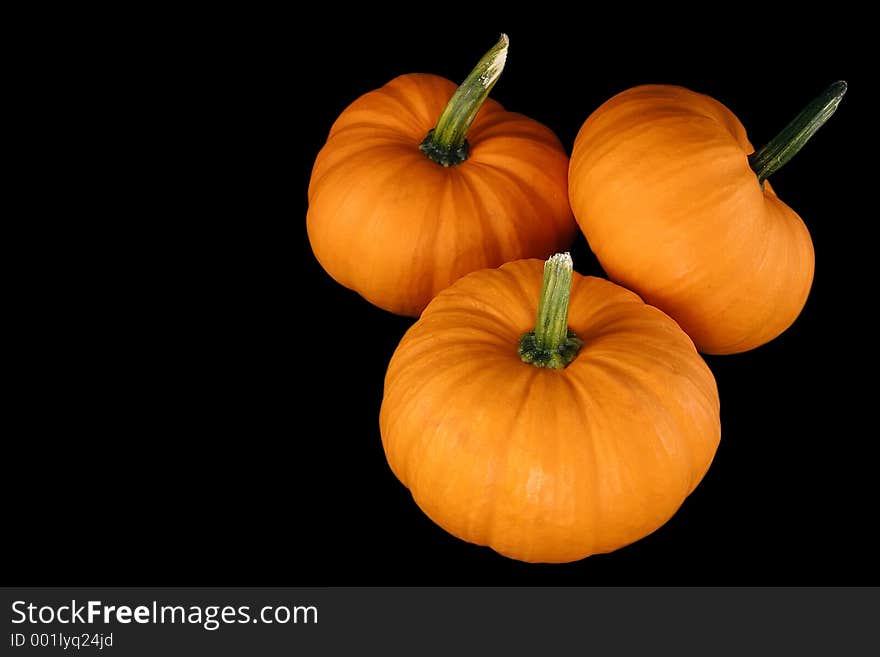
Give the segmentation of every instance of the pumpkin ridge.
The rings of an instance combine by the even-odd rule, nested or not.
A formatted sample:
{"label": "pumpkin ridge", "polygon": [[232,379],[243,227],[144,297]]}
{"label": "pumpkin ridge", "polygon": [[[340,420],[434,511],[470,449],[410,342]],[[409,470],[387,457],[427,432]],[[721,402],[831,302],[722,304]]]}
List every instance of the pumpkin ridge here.
{"label": "pumpkin ridge", "polygon": [[362,150],[369,150],[370,146],[366,143],[368,139],[383,140],[404,145],[417,147],[417,142],[413,141],[412,136],[402,131],[398,128],[389,126],[378,122],[361,120],[348,123],[328,138],[327,143],[332,143],[335,147],[338,141],[350,141],[362,146]]}
{"label": "pumpkin ridge", "polygon": [[543,216],[554,217],[558,216],[544,199],[533,194],[528,194],[523,191],[533,187],[508,169],[481,160],[478,164],[485,170],[491,170],[499,178],[503,179],[507,194],[518,196],[517,205],[528,206],[532,212],[525,214],[517,215],[518,222],[514,225],[518,231],[527,234],[533,233],[528,222]]}
{"label": "pumpkin ridge", "polygon": [[[425,447],[431,440],[440,440],[436,433],[441,430],[445,439],[450,430],[466,426],[456,419],[450,419],[450,416],[462,414],[460,409],[453,403],[456,398],[466,400],[464,406],[471,404],[485,391],[484,380],[494,378],[494,372],[489,369],[473,369],[466,360],[452,363],[444,369],[442,378],[439,371],[433,373],[434,382],[443,381],[442,390],[432,389],[433,395],[449,400],[438,413],[432,413],[429,419],[432,430],[423,432],[421,452],[426,451]],[[407,462],[407,478],[403,481],[417,499],[425,496],[422,471],[427,462],[423,459],[414,457],[410,449],[410,456]],[[479,439],[470,438],[467,445],[457,440],[455,448],[446,447],[441,450],[441,456],[436,459],[449,469],[449,453],[467,447],[467,454],[485,455],[485,448]],[[426,488],[433,489],[439,484],[435,484]],[[464,429],[463,434],[468,435],[468,431]],[[479,467],[478,463],[470,467]]]}
{"label": "pumpkin ridge", "polygon": [[485,116],[479,116],[472,126],[470,133],[472,149],[475,156],[479,145],[483,145],[500,140],[509,141],[521,141],[545,147],[555,152],[561,146],[561,142],[551,130],[536,120],[516,112],[498,111]]}
{"label": "pumpkin ridge", "polygon": [[[686,445],[682,445],[679,436],[685,435],[678,418],[672,415],[670,407],[659,396],[656,389],[645,384],[645,379],[635,379],[634,388],[637,392],[639,398],[651,404],[657,411],[652,431],[648,437],[660,448],[652,450],[652,454],[663,456],[657,458],[658,471],[673,472],[681,487],[681,502],[673,509],[673,513],[684,501],[690,491],[692,473],[695,469],[694,452]],[[668,390],[677,389],[681,386],[691,387],[688,377],[682,377],[680,373],[669,369],[664,379],[670,382],[667,386]],[[688,468],[676,467],[676,459],[674,455],[682,452],[688,456]],[[670,445],[668,441],[674,441],[675,445]]]}
{"label": "pumpkin ridge", "polygon": [[493,225],[493,234],[497,236],[502,232],[494,224],[504,221],[508,230],[503,231],[506,238],[496,249],[497,256],[491,265],[497,267],[510,260],[512,254],[522,252],[527,241],[522,237],[524,232],[520,226],[522,217],[516,217],[511,225],[510,214],[505,210],[509,202],[509,196],[498,191],[494,185],[481,180],[480,176],[472,174],[470,170],[480,163],[471,158],[468,169],[462,171],[464,180],[474,197],[479,199],[480,206],[489,216],[486,220]]}
{"label": "pumpkin ridge", "polygon": [[[606,448],[604,459],[628,465],[635,455],[642,465],[647,460],[654,461],[651,472],[664,473],[667,489],[671,480],[676,480],[676,494],[670,494],[662,515],[652,520],[645,518],[633,518],[639,528],[633,530],[631,526],[626,529],[626,545],[636,540],[639,536],[632,536],[632,532],[643,536],[653,533],[669,519],[681,505],[687,495],[687,485],[691,482],[682,480],[681,467],[671,468],[672,456],[656,429],[656,423],[662,421],[675,430],[680,430],[663,403],[656,403],[657,397],[646,392],[646,385],[629,369],[620,367],[607,361],[602,362],[592,358],[591,379],[592,385],[598,385],[601,379],[603,390],[607,393],[611,386],[625,396],[632,408],[637,409],[647,406],[653,410],[651,431],[634,437],[633,441],[627,443],[617,440],[601,442]],[[634,498],[639,509],[653,500],[632,467],[623,469],[624,476],[618,482],[617,496],[624,498]],[[614,418],[609,418],[605,425],[613,427],[615,423]],[[608,552],[608,547],[599,545],[602,552]],[[670,477],[665,476],[671,470],[675,475]],[[659,444],[662,457],[658,455],[657,444]],[[619,503],[616,499],[612,499],[613,504]],[[601,468],[600,462],[597,462],[597,469]]]}
{"label": "pumpkin ridge", "polygon": [[[423,232],[423,238],[418,248],[413,250],[413,258],[417,258],[419,252],[426,251],[431,254],[429,260],[440,265],[432,268],[426,279],[425,293],[429,298],[433,298],[446,287],[445,283],[448,272],[441,271],[441,267],[447,267],[451,270],[458,270],[455,260],[450,262],[447,253],[447,240],[440,239],[444,231],[452,231],[448,243],[455,244],[459,243],[458,221],[444,221],[447,217],[453,219],[457,216],[453,197],[452,180],[450,176],[444,174],[433,195],[435,202],[433,206],[433,220],[428,223],[430,229]],[[418,266],[416,261],[413,266]],[[449,207],[447,212],[447,203]]]}
{"label": "pumpkin ridge", "polygon": [[[475,189],[470,176],[462,171],[455,179],[464,191],[463,193],[470,201],[475,210],[473,214],[474,223],[480,227],[482,234],[490,238],[482,241],[491,245],[491,252],[483,258],[487,267],[497,267],[505,261],[499,245],[503,244],[493,219],[495,215],[488,211],[488,207],[484,201],[480,192]],[[521,243],[514,230],[517,240],[516,246],[518,249]]]}
{"label": "pumpkin ridge", "polygon": [[[364,95],[354,103],[364,101],[364,109],[356,108],[356,110],[366,111],[375,116],[365,123],[381,125],[387,124],[389,116],[399,124],[396,126],[392,124],[392,128],[418,141],[422,138],[424,131],[431,127],[433,119],[429,118],[431,101],[424,93],[422,83],[427,82],[435,86],[447,87],[450,97],[454,91],[456,85],[442,76],[415,73],[398,76],[381,87]],[[372,107],[372,103],[393,105],[393,108],[380,108]],[[411,88],[415,88],[416,92],[411,95]]]}
{"label": "pumpkin ridge", "polygon": [[[388,141],[388,143],[370,144],[363,148],[359,148],[346,156],[329,165],[316,166],[316,171],[310,182],[308,190],[308,200],[310,204],[315,200],[318,187],[324,184],[326,179],[342,170],[349,170],[354,169],[361,159],[368,160],[373,166],[380,167],[386,161],[401,158],[402,144]],[[380,159],[375,156],[384,152],[389,156]],[[408,162],[408,166],[412,166],[412,162]]]}
{"label": "pumpkin ridge", "polygon": [[[534,179],[539,178],[549,182],[553,177],[545,168],[529,161],[528,167],[530,175],[527,179],[523,173],[501,163],[513,157],[508,154],[497,151],[490,153],[486,152],[482,153],[480,159],[472,164],[480,167],[483,171],[490,170],[502,175],[510,182],[512,189],[517,190],[522,194],[525,189],[535,188]],[[552,218],[557,218],[559,213],[553,213],[553,208],[549,200],[540,195],[536,200],[542,204],[541,211],[546,213]],[[550,154],[548,149],[545,153]],[[530,193],[529,197],[535,196]]]}
{"label": "pumpkin ridge", "polygon": [[[647,370],[645,366],[636,366],[629,361],[627,368],[617,355],[604,350],[599,353],[587,352],[584,365],[588,363],[597,368],[596,374],[609,377],[613,380],[625,379],[637,383],[643,394],[650,394],[659,404],[655,407],[663,410],[664,415],[671,424],[677,425],[679,421],[669,415],[669,408],[659,399],[654,391],[645,386],[640,376]],[[669,358],[664,359],[659,352],[650,356],[651,369],[662,367],[667,372],[662,378],[676,381],[676,386],[666,385],[664,389],[678,388],[683,385],[690,389],[688,396],[698,401],[699,408],[705,408],[704,403],[711,403],[713,398],[717,399],[717,387],[714,383],[714,377],[703,377],[699,380],[711,380],[713,386],[708,391],[697,387],[694,382],[700,374],[708,373],[708,368],[701,359],[693,361],[693,367],[687,370],[673,369],[668,368]],[[715,445],[706,463],[697,465],[695,451],[690,444],[683,444],[680,452],[688,454],[692,466],[688,470],[690,475],[683,490],[682,501],[692,492],[710,466],[717,448],[720,436],[714,436],[710,439]],[[691,344],[686,351],[697,354],[695,347]],[[716,403],[710,410],[719,411]],[[682,431],[681,435],[689,435],[688,431]],[[692,473],[700,471],[699,477]],[[634,353],[631,349],[623,353]],[[701,365],[699,372],[694,369]]]}
{"label": "pumpkin ridge", "polygon": [[[356,185],[345,186],[345,193],[335,195],[335,211],[331,217],[323,216],[326,223],[330,218],[333,224],[338,226],[340,215],[345,215],[339,210],[349,204],[353,196],[359,199],[370,198],[375,199],[377,195],[383,194],[392,180],[398,177],[400,173],[411,166],[410,162],[389,158],[385,164],[389,165],[382,176],[370,190]],[[371,252],[363,251],[361,260],[356,262],[342,263],[342,268],[334,267],[332,271],[327,266],[322,264],[334,278],[347,287],[351,287],[357,276],[353,271],[353,267],[362,268],[371,260]],[[351,229],[361,235],[375,235],[376,223],[379,219],[379,211],[374,204],[368,203],[364,206],[372,209],[365,215],[360,215],[355,222],[349,224]],[[313,249],[320,262],[324,252],[317,241]],[[355,170],[341,168],[338,170],[348,176],[355,175]],[[373,174],[379,177],[384,167],[376,165]],[[312,203],[317,206],[319,200],[319,189]],[[335,187],[326,186],[325,190],[329,194]],[[321,233],[325,232],[327,227],[322,227]],[[310,212],[314,205],[310,205]]]}
{"label": "pumpkin ridge", "polygon": [[[396,400],[397,404],[407,409],[408,415],[400,416],[397,412],[392,419],[399,423],[407,424],[410,420],[410,416],[418,411],[405,401],[417,399],[418,395],[428,390],[435,394],[434,387],[440,379],[441,372],[435,365],[425,376],[424,365],[413,370],[408,368],[402,371],[395,372],[395,378],[402,377],[401,393],[396,392],[396,388],[386,385],[385,396],[391,399],[400,394],[402,399]],[[421,451],[427,432],[423,432],[419,441],[414,441],[406,445],[402,455],[403,447],[399,444],[390,442],[386,443],[386,450],[395,455],[394,461],[397,465],[396,473],[404,485],[412,492],[415,480],[413,469],[419,465],[413,462],[418,459],[417,451]],[[451,363],[442,369],[442,374],[448,377],[450,370],[460,369],[457,378],[445,381],[445,386],[451,389],[457,389],[459,383],[473,381],[470,372],[460,363]],[[418,390],[410,381],[416,375],[421,375],[424,380]],[[386,415],[385,425],[387,430],[389,421]],[[435,421],[435,426],[439,426],[441,422]],[[389,366],[389,376],[392,371]],[[380,408],[380,420],[382,414]]]}
{"label": "pumpkin ridge", "polygon": [[589,463],[592,473],[591,481],[593,486],[589,489],[582,487],[587,499],[584,505],[592,506],[593,510],[592,516],[583,515],[592,519],[591,526],[587,534],[590,540],[584,556],[588,556],[596,553],[597,545],[595,537],[597,533],[596,528],[602,525],[604,520],[603,494],[602,487],[598,485],[601,480],[599,476],[599,460],[595,437],[596,433],[594,417],[588,411],[592,403],[591,397],[586,391],[584,382],[580,377],[572,376],[570,372],[561,377],[571,396],[572,404],[581,420],[581,426],[585,428],[584,434],[590,438],[582,441],[584,455],[582,462]]}
{"label": "pumpkin ridge", "polygon": [[462,322],[456,325],[463,329],[468,328],[466,321],[475,321],[480,323],[471,329],[482,332],[493,338],[506,343],[511,341],[515,342],[518,337],[509,330],[507,318],[502,315],[494,314],[486,308],[473,307],[468,309],[466,313],[460,310],[436,310],[435,312],[447,327],[451,321]]}
{"label": "pumpkin ridge", "polygon": [[[504,527],[504,510],[501,505],[502,497],[494,496],[489,510],[486,545],[492,547],[501,545],[504,541],[502,534]],[[503,435],[508,436],[512,435],[516,428],[521,425],[523,414],[526,408],[524,404],[517,404],[512,407],[507,428]],[[523,391],[521,396],[524,400],[531,395],[538,372],[537,368],[531,368],[532,371],[524,372],[522,381]],[[501,457],[496,467],[498,472],[503,473],[508,472],[512,448],[509,443],[505,443],[505,448],[501,450]],[[503,474],[495,479],[503,482],[505,478]]]}

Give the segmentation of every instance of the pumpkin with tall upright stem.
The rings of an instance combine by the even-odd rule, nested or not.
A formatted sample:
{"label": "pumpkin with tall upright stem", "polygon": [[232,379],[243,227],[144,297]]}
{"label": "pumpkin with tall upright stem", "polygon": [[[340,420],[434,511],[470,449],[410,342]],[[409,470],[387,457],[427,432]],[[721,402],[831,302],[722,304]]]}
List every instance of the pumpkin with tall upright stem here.
{"label": "pumpkin with tall upright stem", "polygon": [[315,162],[308,191],[307,231],[313,251],[323,268],[336,280],[381,308],[403,315],[417,316],[436,294],[466,273],[524,257],[545,257],[568,246],[577,231],[567,199],[567,155],[551,130],[534,120],[509,111],[487,96],[501,73],[507,57],[508,39],[504,34],[458,89],[448,79],[428,74],[405,74],[354,101],[338,118]]}
{"label": "pumpkin with tall upright stem", "polygon": [[569,254],[559,254],[546,261],[522,260],[467,275],[438,295],[402,339],[387,370],[380,419],[381,438],[390,467],[428,517],[456,536],[519,560],[534,562],[567,562],[620,548],[654,531],[669,519],[706,474],[720,440],[719,400],[715,380],[688,337],[671,318],[610,281],[574,274]]}

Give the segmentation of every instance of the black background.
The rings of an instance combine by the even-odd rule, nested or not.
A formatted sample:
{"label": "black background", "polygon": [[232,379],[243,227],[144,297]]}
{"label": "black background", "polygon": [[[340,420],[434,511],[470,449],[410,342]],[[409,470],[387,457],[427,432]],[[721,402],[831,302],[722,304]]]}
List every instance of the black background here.
{"label": "black background", "polygon": [[[229,14],[110,17],[112,29],[93,28],[70,35],[65,17],[27,26],[35,39],[19,58],[35,70],[23,100],[33,112],[24,135],[33,145],[17,175],[28,200],[11,288],[21,306],[7,320],[20,330],[9,349],[25,366],[14,370],[4,475],[4,537],[9,583],[98,585],[878,584],[873,416],[870,244],[864,232],[875,218],[854,177],[866,141],[855,116],[873,101],[858,17],[836,13],[805,27],[771,16],[640,15],[569,17],[549,8],[541,20],[454,21],[444,14],[397,27],[339,8],[336,18]],[[833,79],[848,79],[851,88],[839,111],[794,161],[772,178],[777,193],[804,217],[813,237],[818,264],[812,294],[796,325],[772,343],[743,355],[706,358],[717,379],[722,401],[723,439],[711,471],[674,518],[656,533],[621,551],[566,565],[527,565],[457,540],[426,519],[385,464],[377,426],[386,363],[411,320],[390,315],[333,282],[312,257],[305,230],[306,190],[312,163],[337,115],[355,98],[405,72],[432,72],[460,81],[503,29],[512,38],[507,67],[492,97],[552,128],[568,150],[587,115],[612,94],[642,82],[676,83],[713,95],[739,115],[755,145],[764,142]],[[603,275],[581,236],[573,247],[577,272]]]}

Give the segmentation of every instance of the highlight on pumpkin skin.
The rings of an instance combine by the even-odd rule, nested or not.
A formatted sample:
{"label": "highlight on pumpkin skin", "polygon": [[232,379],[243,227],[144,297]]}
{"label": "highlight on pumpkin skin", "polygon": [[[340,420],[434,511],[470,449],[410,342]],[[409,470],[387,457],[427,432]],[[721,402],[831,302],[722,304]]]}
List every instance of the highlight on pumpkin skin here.
{"label": "highlight on pumpkin skin", "polygon": [[674,318],[705,354],[729,354],[747,351],[778,337],[795,321],[808,299],[816,261],[809,231],[799,215],[778,198],[767,177],[791,159],[834,113],[848,87],[841,81],[833,83],[765,146],[755,151],[737,117],[716,99],[681,87],[666,85],[644,85],[624,91],[605,102],[587,118],[574,142],[569,172],[569,199],[578,224],[609,278],[635,292]]}
{"label": "highlight on pumpkin skin", "polygon": [[433,74],[405,74],[355,100],[336,120],[314,164],[308,190],[307,232],[313,253],[326,272],[338,283],[353,290],[374,305],[397,314],[417,317],[436,294],[470,271],[496,267],[508,261],[533,257],[545,258],[570,246],[577,230],[568,200],[568,157],[560,141],[549,128],[521,114],[507,111],[489,95],[508,61],[510,39],[502,34],[460,86]]}
{"label": "highlight on pumpkin skin", "polygon": [[[453,535],[520,561],[563,563],[619,549],[657,530],[671,517],[707,473],[720,439],[719,399],[714,377],[685,333],[668,316],[613,282],[572,272],[569,254],[558,254],[548,261],[521,260],[469,274],[436,296],[398,344],[387,370],[379,421],[383,447],[390,467],[428,517]],[[570,331],[584,342],[567,366],[554,368],[523,362],[517,348],[524,334],[544,334],[537,339],[551,342]]]}

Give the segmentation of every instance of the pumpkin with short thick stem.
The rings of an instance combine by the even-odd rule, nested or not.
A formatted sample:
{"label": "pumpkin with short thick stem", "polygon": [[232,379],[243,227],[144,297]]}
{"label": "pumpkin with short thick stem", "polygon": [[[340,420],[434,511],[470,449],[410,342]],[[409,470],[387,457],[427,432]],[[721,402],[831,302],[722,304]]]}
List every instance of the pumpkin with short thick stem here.
{"label": "pumpkin with short thick stem", "polygon": [[715,99],[680,87],[664,85],[639,86],[620,93],[599,107],[586,121],[577,136],[571,158],[569,181],[571,207],[590,245],[609,277],[671,315],[705,353],[724,354],[746,351],[772,340],[794,322],[806,302],[814,274],[814,252],[809,232],[797,213],[778,198],[766,178],[791,158],[835,110],[847,87],[839,81],[813,102],[772,141],[755,153],[740,122],[732,112]]}
{"label": "pumpkin with short thick stem", "polygon": [[610,281],[573,274],[569,254],[559,254],[548,261],[522,260],[469,274],[438,295],[402,339],[387,369],[380,419],[382,441],[390,467],[429,518],[460,539],[492,548],[503,555],[528,562],[566,562],[617,549],[648,535],[666,522],[703,478],[713,458],[720,439],[719,397],[713,376],[688,337],[669,316]]}
{"label": "pumpkin with short thick stem", "polygon": [[567,199],[568,158],[554,132],[532,119],[508,111],[487,96],[500,74],[507,56],[508,40],[504,35],[458,89],[449,79],[427,74],[404,75],[354,101],[338,118],[315,162],[308,191],[307,231],[313,251],[321,265],[336,281],[355,291],[375,305],[398,314],[417,316],[433,296],[466,273],[524,257],[545,257],[570,245],[577,230]]}

